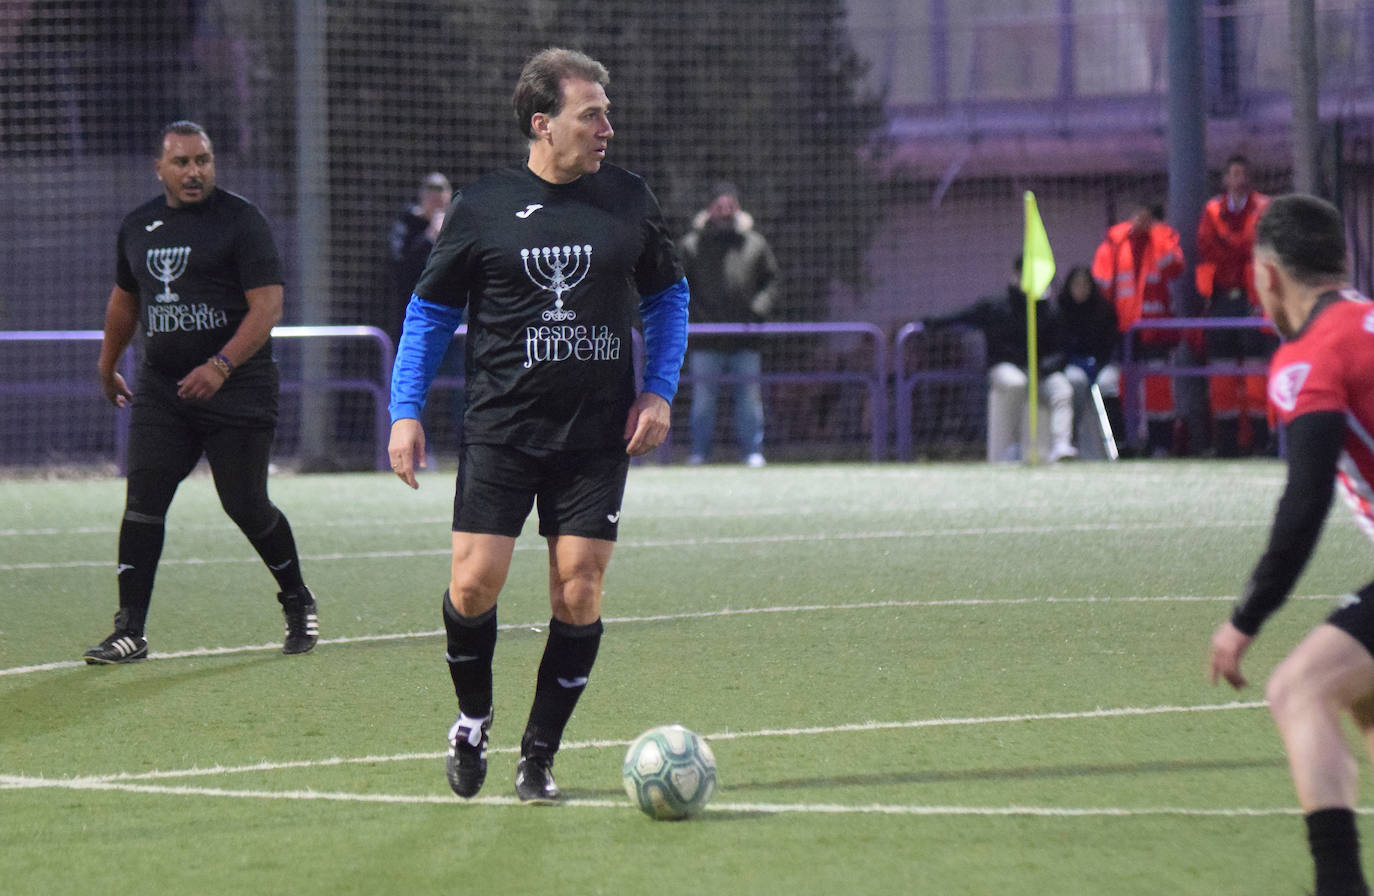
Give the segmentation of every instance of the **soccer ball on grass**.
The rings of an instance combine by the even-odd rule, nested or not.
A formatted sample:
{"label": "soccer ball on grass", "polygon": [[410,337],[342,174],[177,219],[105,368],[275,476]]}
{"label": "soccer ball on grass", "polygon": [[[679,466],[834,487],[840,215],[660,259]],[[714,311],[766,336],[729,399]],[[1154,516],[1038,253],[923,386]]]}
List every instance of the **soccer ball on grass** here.
{"label": "soccer ball on grass", "polygon": [[657,820],[679,820],[695,815],[703,809],[714,791],[716,783],[716,762],[710,747],[702,737],[680,725],[657,726],[641,734],[630,746],[626,754],[622,770],[624,788],[631,799],[644,813]]}

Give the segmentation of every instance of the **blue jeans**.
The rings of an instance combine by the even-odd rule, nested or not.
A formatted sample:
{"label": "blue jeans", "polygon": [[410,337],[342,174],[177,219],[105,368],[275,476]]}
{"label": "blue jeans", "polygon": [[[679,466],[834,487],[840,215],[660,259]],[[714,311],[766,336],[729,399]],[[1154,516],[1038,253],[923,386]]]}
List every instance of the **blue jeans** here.
{"label": "blue jeans", "polygon": [[690,359],[690,372],[693,384],[690,414],[691,454],[705,459],[709,457],[715,429],[717,395],[720,387],[719,379],[724,376],[740,377],[740,381],[733,384],[734,429],[742,457],[762,452],[764,418],[760,380],[762,355],[756,350],[719,351],[715,350],[693,350]]}

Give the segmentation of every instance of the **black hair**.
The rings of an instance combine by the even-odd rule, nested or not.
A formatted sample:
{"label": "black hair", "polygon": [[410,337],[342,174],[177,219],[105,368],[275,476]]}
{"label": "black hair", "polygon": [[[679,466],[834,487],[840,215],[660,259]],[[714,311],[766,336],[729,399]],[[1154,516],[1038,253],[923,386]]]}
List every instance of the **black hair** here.
{"label": "black hair", "polygon": [[212,146],[212,142],[206,130],[198,123],[188,120],[177,120],[166,125],[159,136],[154,156],[161,157],[163,144],[168,136],[174,134],[180,136],[192,137],[197,136],[203,138],[207,144]]}
{"label": "black hair", "polygon": [[1347,277],[1345,228],[1341,213],[1328,202],[1315,196],[1300,194],[1289,194],[1273,199],[1259,221],[1256,230],[1256,248],[1272,252],[1286,271],[1300,283],[1313,286],[1342,281]]}

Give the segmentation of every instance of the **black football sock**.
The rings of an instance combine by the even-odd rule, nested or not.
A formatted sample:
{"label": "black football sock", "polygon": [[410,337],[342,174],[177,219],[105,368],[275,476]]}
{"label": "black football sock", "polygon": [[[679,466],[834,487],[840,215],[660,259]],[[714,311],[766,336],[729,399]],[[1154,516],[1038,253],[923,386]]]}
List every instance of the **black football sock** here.
{"label": "black football sock", "polygon": [[598,652],[603,626],[601,619],[587,625],[572,625],[552,618],[545,649],[537,675],[536,690],[529,718],[521,744],[522,756],[536,755],[551,758],[558,749],[564,729],[586,685]]}
{"label": "black football sock", "polygon": [[1346,808],[1329,808],[1312,812],[1305,817],[1309,843],[1315,866],[1315,896],[1369,896],[1369,890],[1362,872],[1357,829],[1353,810]]}
{"label": "black football sock", "polygon": [[285,515],[277,511],[275,523],[261,535],[250,538],[250,542],[276,580],[281,592],[290,594],[299,592],[304,586],[297,549],[291,527]]}
{"label": "black football sock", "polygon": [[118,543],[118,572],[119,620],[116,626],[129,633],[143,637],[157,568],[164,544],[165,524],[163,518],[150,517],[127,510],[120,528]]}
{"label": "black football sock", "polygon": [[448,589],[443,596],[443,618],[447,639],[446,659],[461,713],[475,719],[484,718],[491,714],[493,699],[493,685],[492,664],[498,632],[496,606],[475,617],[462,616],[452,605]]}

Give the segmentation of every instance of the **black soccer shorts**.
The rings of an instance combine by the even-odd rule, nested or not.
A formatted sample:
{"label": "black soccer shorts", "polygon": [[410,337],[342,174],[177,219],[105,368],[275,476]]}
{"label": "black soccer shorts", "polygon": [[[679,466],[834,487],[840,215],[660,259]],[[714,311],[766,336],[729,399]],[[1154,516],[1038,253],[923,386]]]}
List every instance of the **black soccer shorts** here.
{"label": "black soccer shorts", "polygon": [[532,508],[537,507],[541,537],[567,535],[613,541],[617,538],[621,507],[629,466],[629,456],[614,448],[595,451],[536,451],[499,445],[465,444],[461,449],[454,500],[453,531],[518,537]]}
{"label": "black soccer shorts", "polygon": [[270,421],[275,413],[275,390],[264,389],[257,407],[248,407],[242,415],[175,397],[175,383],[145,369],[135,393],[129,431],[126,510],[149,517],[164,518],[178,487],[204,455],[210,462],[216,490],[226,512],[251,538],[274,525],[278,512],[268,498],[268,466],[275,433]]}
{"label": "black soccer shorts", "polygon": [[1326,621],[1355,638],[1374,657],[1374,581],[1358,592],[1343,599],[1337,609],[1328,616]]}

